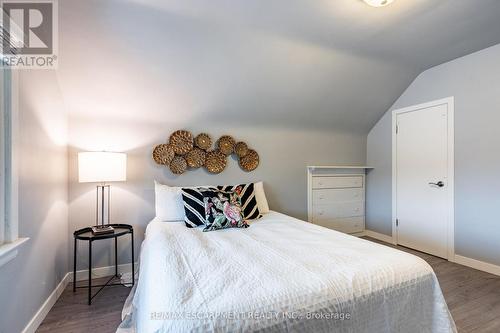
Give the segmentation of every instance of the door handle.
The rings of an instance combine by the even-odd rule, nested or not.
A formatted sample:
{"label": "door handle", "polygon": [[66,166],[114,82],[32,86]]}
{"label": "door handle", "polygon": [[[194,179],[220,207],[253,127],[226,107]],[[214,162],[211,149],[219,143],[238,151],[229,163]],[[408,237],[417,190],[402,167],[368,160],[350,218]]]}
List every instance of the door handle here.
{"label": "door handle", "polygon": [[444,187],[444,182],[442,181],[438,181],[440,182],[434,183],[430,182],[429,185],[433,185],[437,186],[441,188],[442,187]]}

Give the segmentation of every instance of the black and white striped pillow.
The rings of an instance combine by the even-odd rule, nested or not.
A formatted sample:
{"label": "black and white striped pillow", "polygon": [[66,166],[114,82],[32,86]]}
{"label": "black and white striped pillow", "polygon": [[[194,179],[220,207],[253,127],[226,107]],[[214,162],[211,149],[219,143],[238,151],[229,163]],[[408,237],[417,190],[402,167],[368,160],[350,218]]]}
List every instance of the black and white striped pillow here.
{"label": "black and white striped pillow", "polygon": [[236,191],[237,187],[241,187],[240,197],[241,199],[241,206],[243,211],[244,219],[247,220],[253,220],[261,218],[262,216],[259,210],[255,193],[254,183],[249,183],[247,184],[232,185],[222,186],[217,186],[217,189],[224,191]]}
{"label": "black and white striped pillow", "polygon": [[203,188],[182,188],[182,198],[184,207],[185,215],[184,219],[185,223],[188,228],[194,228],[200,226],[205,225],[206,221],[205,216],[205,206],[202,192],[211,189],[213,190],[215,188]]}

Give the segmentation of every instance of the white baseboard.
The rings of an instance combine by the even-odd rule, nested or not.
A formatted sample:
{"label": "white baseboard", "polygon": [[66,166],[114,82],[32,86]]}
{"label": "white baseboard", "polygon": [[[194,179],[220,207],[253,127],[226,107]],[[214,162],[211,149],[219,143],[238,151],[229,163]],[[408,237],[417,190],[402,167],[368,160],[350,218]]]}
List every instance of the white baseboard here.
{"label": "white baseboard", "polygon": [[364,232],[364,236],[370,237],[387,243],[392,244],[393,244],[393,241],[392,236],[390,236],[376,232],[369,230],[365,230]]}
{"label": "white baseboard", "polygon": [[[106,266],[104,267],[92,268],[92,279],[99,278],[114,275],[115,271],[115,266]],[[76,281],[82,281],[88,279],[88,270],[80,270],[76,272]],[[118,273],[120,274],[127,273],[131,272],[131,263],[127,264],[118,265]],[[73,282],[73,272],[69,272],[69,282]],[[135,269],[137,273],[138,264],[135,263]]]}
{"label": "white baseboard", "polygon": [[[451,259],[449,261],[465,266],[486,272],[495,275],[500,276],[500,266],[485,262],[470,258],[458,255],[456,255]],[[387,235],[368,230],[363,231],[363,236],[371,237],[378,240],[392,244],[392,237]]]}
{"label": "white baseboard", "polygon": [[34,333],[42,322],[66,287],[69,282],[70,273],[67,273],[61,281],[56,287],[39,309],[27,325],[23,330],[22,333]]}
{"label": "white baseboard", "polygon": [[[451,259],[449,261],[465,266],[486,272],[495,275],[500,276],[500,266],[485,262],[470,258],[458,255],[456,255]],[[392,237],[387,235],[368,230],[363,231],[363,236],[371,237],[378,240],[392,244]]]}
{"label": "white baseboard", "polygon": [[[73,282],[73,272],[68,272],[42,305],[21,333],[34,333],[45,318],[62,293],[69,283]],[[115,271],[115,266],[108,266],[104,267],[92,268],[92,279],[114,275]],[[77,281],[88,280],[88,270],[81,270],[76,272]],[[121,274],[131,272],[131,264],[118,265],[118,273]],[[135,269],[139,266],[135,262]]]}
{"label": "white baseboard", "polygon": [[500,276],[500,266],[481,261],[474,259],[458,255],[455,255],[454,258],[453,262],[479,270],[492,274]]}

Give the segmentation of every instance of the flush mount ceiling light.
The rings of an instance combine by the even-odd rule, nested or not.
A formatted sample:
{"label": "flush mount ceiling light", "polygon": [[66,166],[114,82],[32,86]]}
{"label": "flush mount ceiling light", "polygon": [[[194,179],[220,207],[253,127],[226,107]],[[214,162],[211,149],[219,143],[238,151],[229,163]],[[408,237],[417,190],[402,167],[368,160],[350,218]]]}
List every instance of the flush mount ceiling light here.
{"label": "flush mount ceiling light", "polygon": [[395,0],[364,0],[364,2],[371,6],[376,7],[383,7],[388,5],[394,1]]}

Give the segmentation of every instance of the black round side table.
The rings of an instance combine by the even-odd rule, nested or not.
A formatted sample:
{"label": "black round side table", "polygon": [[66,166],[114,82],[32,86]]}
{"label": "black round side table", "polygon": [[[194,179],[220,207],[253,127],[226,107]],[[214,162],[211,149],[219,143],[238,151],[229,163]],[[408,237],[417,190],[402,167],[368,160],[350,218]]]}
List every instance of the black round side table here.
{"label": "black round side table", "polygon": [[[113,233],[94,235],[91,227],[87,227],[74,232],[74,256],[73,279],[73,292],[75,292],[77,288],[88,288],[88,305],[90,305],[93,298],[106,286],[123,285],[122,283],[109,283],[118,277],[118,271],[117,244],[118,237],[119,237],[129,234],[131,235],[131,252],[132,258],[131,262],[132,270],[132,286],[134,286],[134,279],[135,275],[134,266],[134,245],[133,228],[131,225],[123,224],[108,224],[114,228]],[[92,294],[92,243],[97,240],[112,239],[113,237],[115,241],[115,275],[110,278],[104,285],[97,285],[93,287],[101,287],[93,296]],[[88,286],[76,286],[76,275],[77,253],[77,240],[89,241],[88,262]]]}

